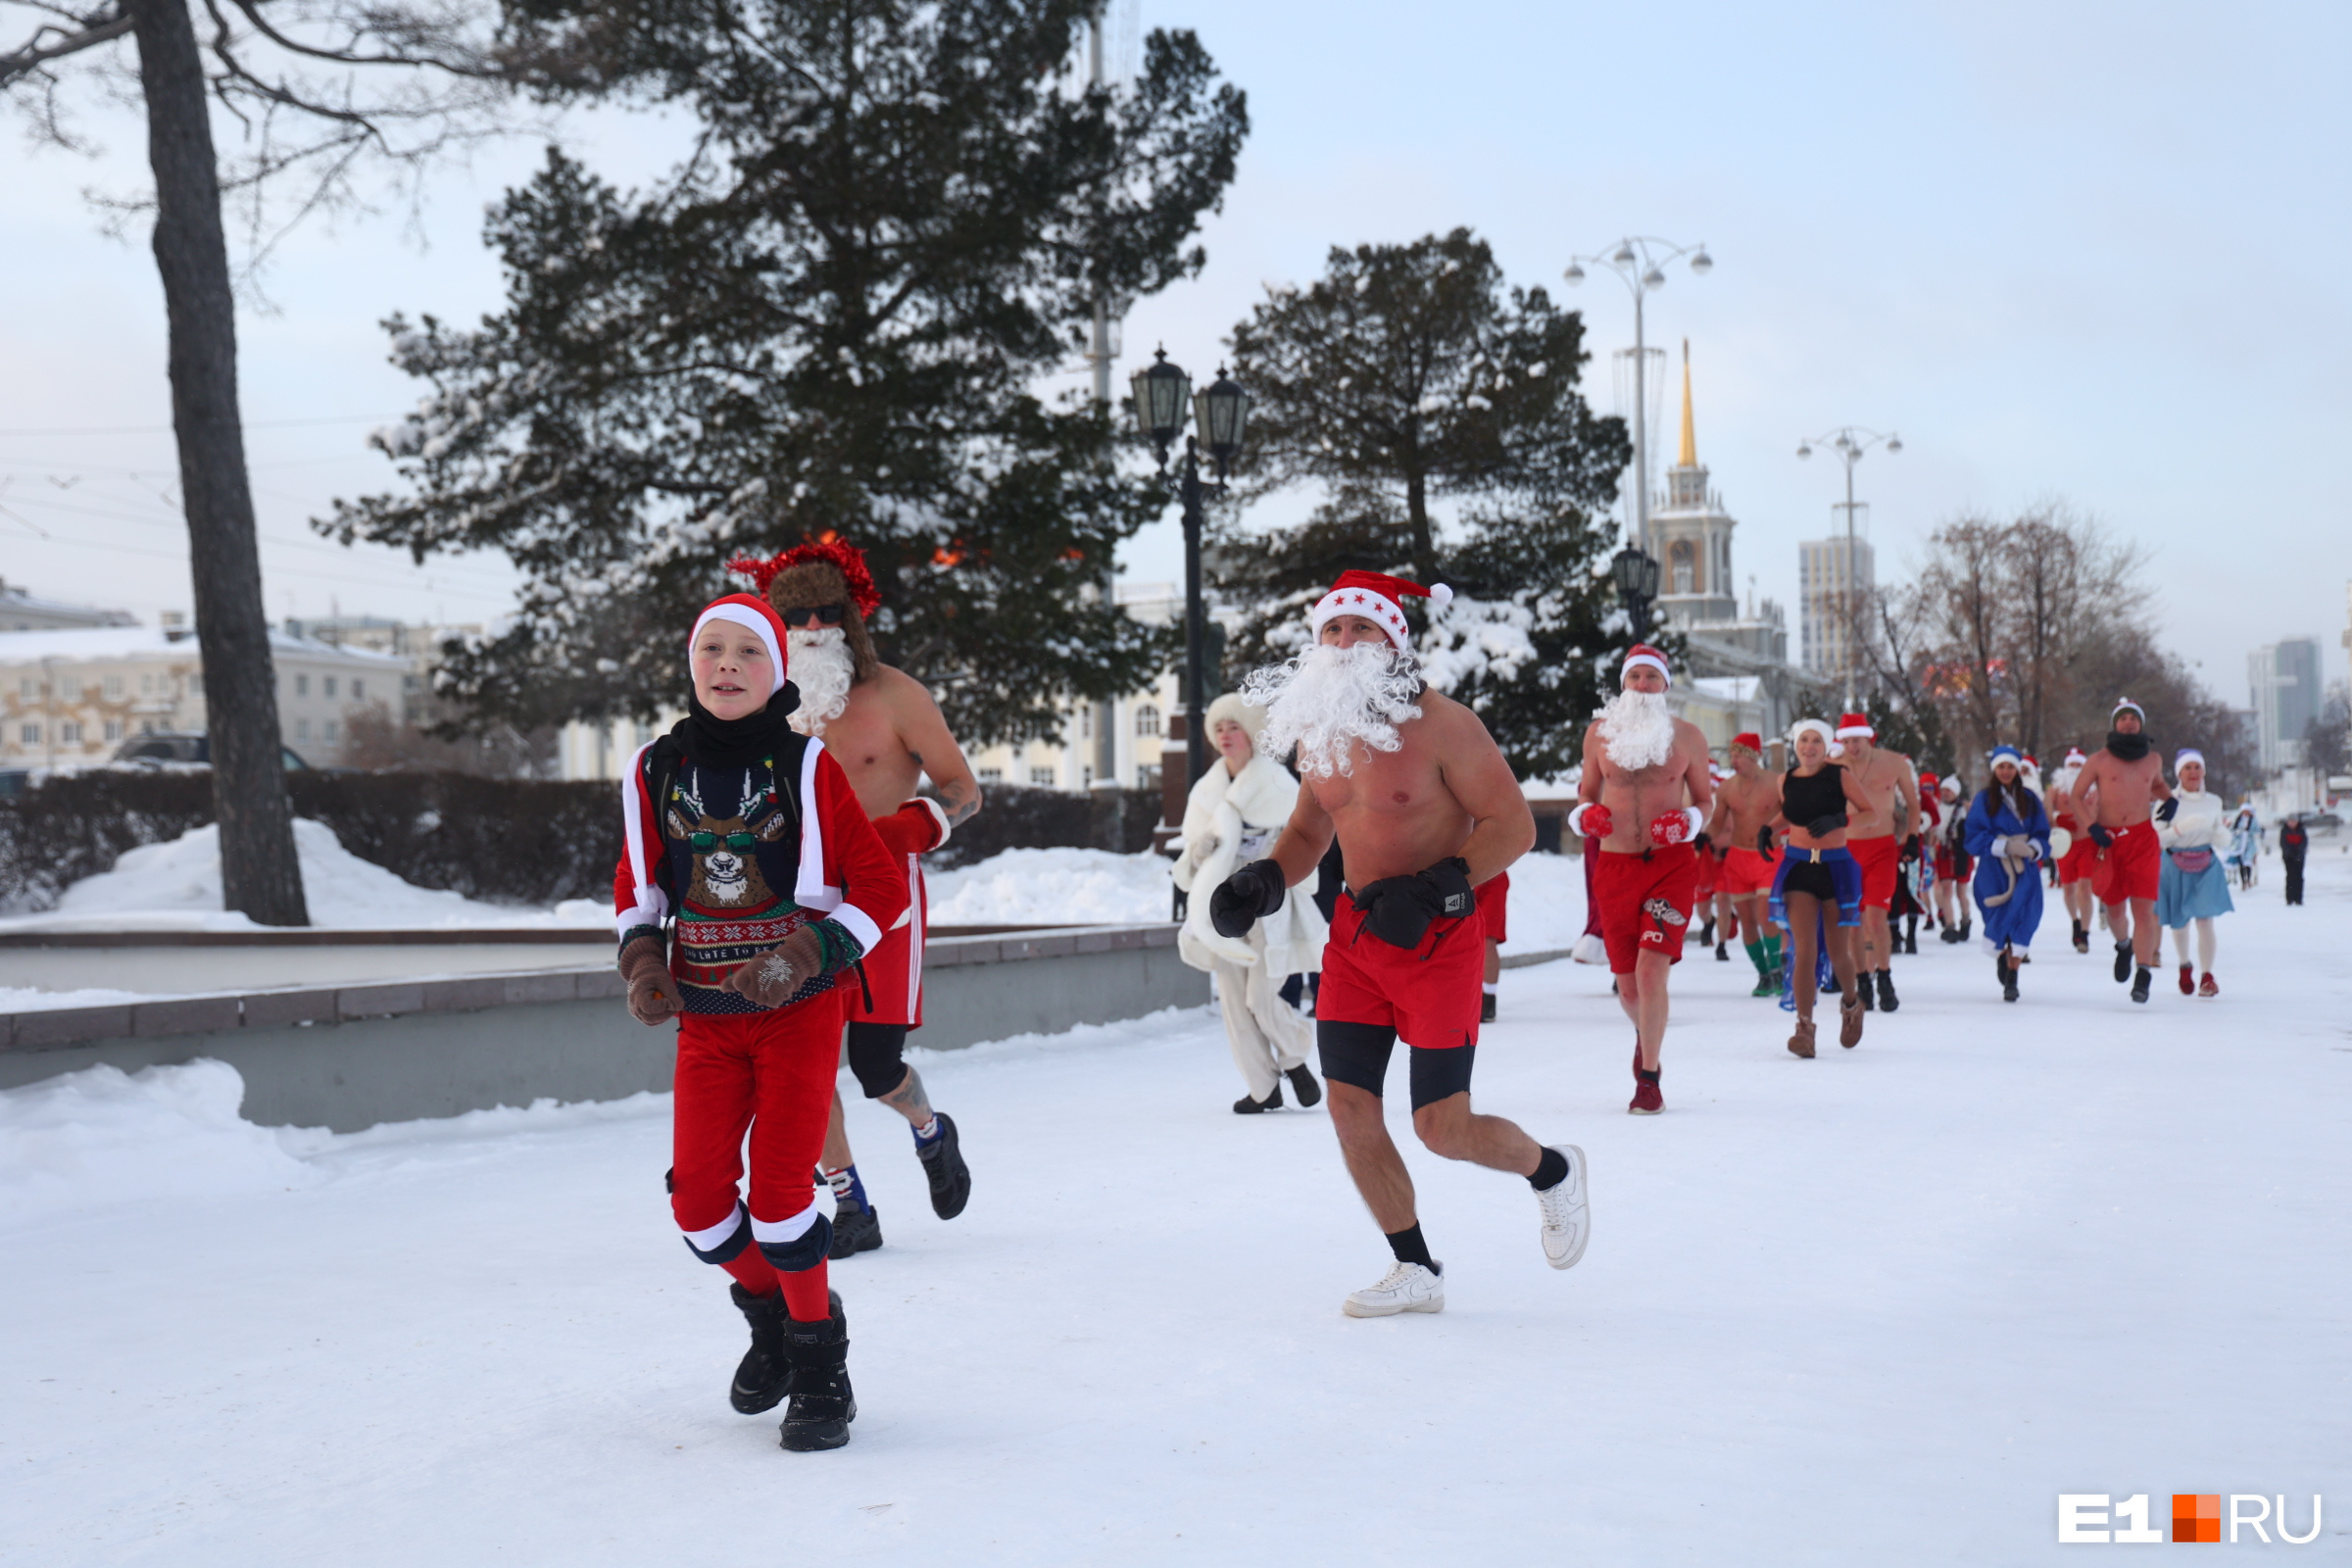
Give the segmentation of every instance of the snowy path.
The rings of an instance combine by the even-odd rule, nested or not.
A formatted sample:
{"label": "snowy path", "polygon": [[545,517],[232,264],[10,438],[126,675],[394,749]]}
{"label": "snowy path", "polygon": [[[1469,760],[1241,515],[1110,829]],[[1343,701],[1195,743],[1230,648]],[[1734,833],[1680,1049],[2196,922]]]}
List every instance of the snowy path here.
{"label": "snowy path", "polygon": [[1236,1076],[1203,1013],[925,1059],[933,1096],[964,1124],[979,1194],[963,1220],[935,1223],[896,1125],[857,1102],[851,1117],[891,1246],[841,1266],[861,1414],[845,1452],[794,1456],[723,1402],[741,1323],[666,1224],[666,1102],[480,1117],[334,1139],[294,1185],[58,1213],[0,1232],[0,1560],[50,1563],[622,1564],[741,1562],[1140,1563],[2020,1563],[2055,1555],[2055,1494],[2184,1492],[2286,1494],[2299,1531],[2313,1492],[2329,1494],[2317,1560],[2340,1560],[2351,1529],[2352,1214],[2352,865],[2325,855],[2306,909],[2280,908],[2276,873],[2224,927],[2223,1000],[2129,1005],[2098,958],[2047,950],[2010,1008],[1976,952],[1929,945],[1897,968],[1906,1005],[1854,1052],[1789,1059],[1783,1013],[1744,996],[1743,964],[1685,963],[1660,1119],[1627,1117],[1629,1037],[1596,971],[1561,963],[1512,972],[1478,1067],[1481,1104],[1591,1152],[1596,1237],[1575,1271],[1544,1268],[1524,1185],[1407,1151],[1451,1291],[1443,1316],[1352,1322],[1338,1300],[1386,1265],[1318,1112],[1235,1118]]}

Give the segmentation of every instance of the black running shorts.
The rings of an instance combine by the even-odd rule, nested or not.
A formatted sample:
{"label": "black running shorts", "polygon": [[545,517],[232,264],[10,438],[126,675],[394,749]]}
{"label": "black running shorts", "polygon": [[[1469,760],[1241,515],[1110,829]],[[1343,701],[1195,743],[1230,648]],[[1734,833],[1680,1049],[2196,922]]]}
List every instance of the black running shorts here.
{"label": "black running shorts", "polygon": [[[1386,1072],[1397,1038],[1394,1027],[1319,1019],[1317,1025],[1318,1052],[1324,1076],[1330,1081],[1351,1085],[1378,1097],[1384,1094]],[[1469,1090],[1476,1047],[1468,1045],[1434,1050],[1408,1046],[1411,1106],[1415,1110]]]}

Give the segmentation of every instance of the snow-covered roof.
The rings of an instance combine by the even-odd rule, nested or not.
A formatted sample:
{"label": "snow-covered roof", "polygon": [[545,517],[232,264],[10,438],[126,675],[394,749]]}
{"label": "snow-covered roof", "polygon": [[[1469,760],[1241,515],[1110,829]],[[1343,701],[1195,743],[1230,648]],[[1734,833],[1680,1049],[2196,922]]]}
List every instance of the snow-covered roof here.
{"label": "snow-covered roof", "polygon": [[[0,631],[0,665],[18,665],[44,662],[96,662],[114,660],[164,659],[200,660],[200,648],[193,635],[183,633],[175,638],[162,629],[135,625],[38,631]],[[407,660],[271,632],[270,642],[273,658],[347,663],[388,669],[409,667]]]}
{"label": "snow-covered roof", "polygon": [[133,624],[133,618],[127,612],[55,600],[33,594],[23,587],[0,582],[0,614],[13,610],[68,616],[116,624]]}
{"label": "snow-covered roof", "polygon": [[1689,685],[1697,691],[1713,698],[1744,703],[1756,700],[1761,686],[1761,678],[1757,676],[1720,676],[1716,677],[1696,677],[1690,679]]}

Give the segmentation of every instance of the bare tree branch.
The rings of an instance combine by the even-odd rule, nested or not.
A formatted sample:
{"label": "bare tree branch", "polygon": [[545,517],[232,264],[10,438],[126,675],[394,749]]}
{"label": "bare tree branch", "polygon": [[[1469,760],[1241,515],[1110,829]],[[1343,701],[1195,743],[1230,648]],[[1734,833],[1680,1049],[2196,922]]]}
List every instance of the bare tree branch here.
{"label": "bare tree branch", "polygon": [[[128,33],[133,28],[132,19],[118,7],[110,13],[74,18],[82,24],[80,31],[70,32],[47,23],[36,28],[27,42],[13,52],[0,55],[0,89],[5,89],[22,77],[39,74],[48,62],[75,55]],[[71,16],[58,7],[43,5],[37,8]]]}

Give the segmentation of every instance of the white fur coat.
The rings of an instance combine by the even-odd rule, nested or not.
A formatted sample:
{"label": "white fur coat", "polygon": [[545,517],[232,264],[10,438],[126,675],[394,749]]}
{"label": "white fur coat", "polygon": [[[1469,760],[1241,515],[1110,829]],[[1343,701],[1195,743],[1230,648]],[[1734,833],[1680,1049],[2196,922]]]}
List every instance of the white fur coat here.
{"label": "white fur coat", "polygon": [[[1246,966],[1260,961],[1256,942],[1219,937],[1209,922],[1209,895],[1241,865],[1269,852],[1296,805],[1298,782],[1277,762],[1255,755],[1238,775],[1229,775],[1221,760],[1214,761],[1191,791],[1172,873],[1177,886],[1191,895],[1179,941],[1179,956],[1190,966],[1206,970],[1215,958]],[[1311,881],[1287,892],[1282,909],[1259,923],[1253,935],[1262,937],[1268,973],[1279,976],[1319,970],[1329,926],[1311,898]],[[1246,838],[1254,842],[1247,858],[1242,852]]]}

